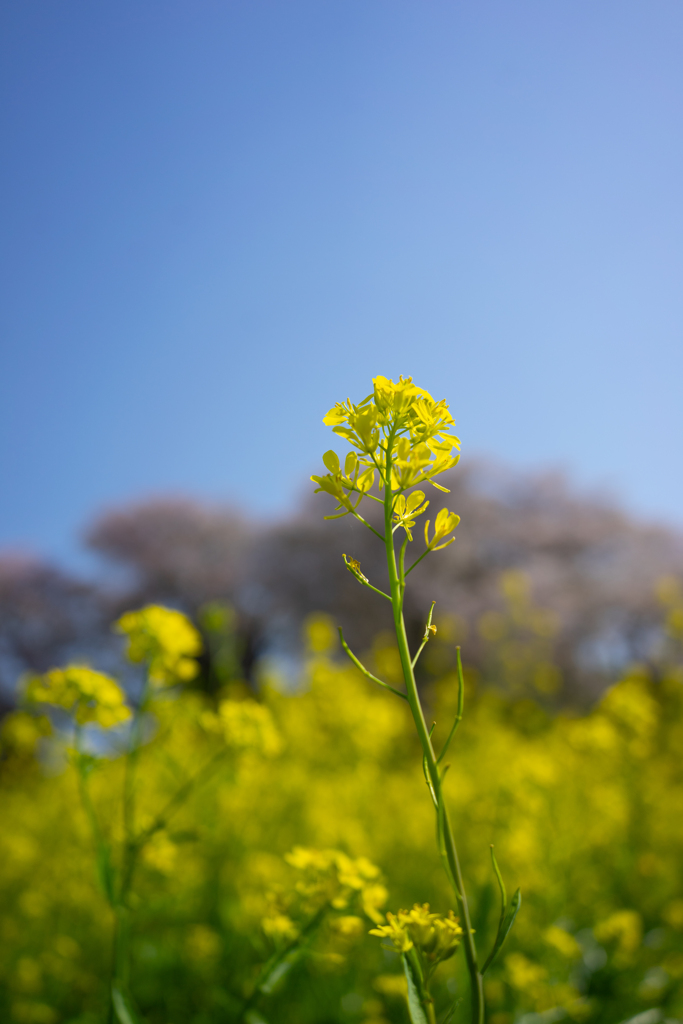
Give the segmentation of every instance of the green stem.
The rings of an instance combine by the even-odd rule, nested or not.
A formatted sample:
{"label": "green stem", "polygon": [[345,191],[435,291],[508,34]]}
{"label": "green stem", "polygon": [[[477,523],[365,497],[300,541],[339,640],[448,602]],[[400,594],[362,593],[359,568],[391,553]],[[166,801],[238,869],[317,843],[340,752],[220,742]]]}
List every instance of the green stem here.
{"label": "green stem", "polygon": [[263,991],[264,987],[277,969],[285,960],[305,943],[320,924],[330,908],[328,903],[324,903],[309,920],[299,934],[278,953],[267,962],[260,972],[250,996],[244,1002],[238,1016],[236,1024],[241,1024],[246,1014],[254,1005]]}
{"label": "green stem", "polygon": [[483,978],[478,965],[473,929],[458,856],[449,815],[444,803],[441,788],[441,777],[416,686],[402,610],[403,586],[399,577],[391,527],[393,495],[391,489],[391,453],[393,446],[393,435],[389,436],[387,447],[385,486],[385,544],[396,635],[409,703],[422,748],[426,766],[433,790],[441,806],[444,845],[448,862],[455,884],[454,888],[462,919],[465,953],[471,984],[473,1024],[484,1024],[484,1003]]}
{"label": "green stem", "polygon": [[381,534],[354,509],[350,510],[356,519],[368,528],[372,532],[382,541],[386,540]]}
{"label": "green stem", "polygon": [[227,753],[227,749],[220,749],[195,775],[185,782],[168,802],[164,808],[151,825],[133,840],[138,854],[149,840],[160,830],[166,827],[171,816],[176,813],[191,793],[194,788],[208,779],[224,759]]}
{"label": "green stem", "polygon": [[453,725],[442,750],[437,759],[438,765],[443,760],[449,748],[452,739],[463,717],[464,701],[464,682],[460,652],[460,647],[456,646],[456,661],[459,686],[457,711]]}
{"label": "green stem", "polygon": [[[412,660],[412,668],[414,669],[424,648],[431,637],[430,629],[435,602],[432,602],[423,639],[421,644]],[[399,572],[403,568],[401,563],[399,566]],[[403,586],[403,592],[405,588],[405,583]]]}
{"label": "green stem", "polygon": [[[150,685],[147,677],[135,713],[131,731],[131,738],[125,765],[123,803],[123,815],[124,835],[121,866],[120,882],[115,901],[115,920],[113,942],[113,957],[111,983],[112,996],[114,987],[127,991],[129,983],[130,969],[130,920],[128,904],[128,898],[132,883],[139,849],[135,841],[135,778],[141,742],[142,719],[148,698]],[[108,1019],[113,1022],[116,1018],[116,1012],[111,999]]]}
{"label": "green stem", "polygon": [[429,553],[431,553],[432,549],[428,547],[416,560],[409,568],[405,573],[405,578]]}
{"label": "green stem", "polygon": [[353,573],[356,579],[363,585],[377,593],[389,601],[391,601],[391,597],[382,591],[372,585],[367,581],[360,578],[357,574]]}
{"label": "green stem", "polygon": [[407,696],[403,693],[395,688],[379,679],[367,670],[360,661],[353,653],[345,641],[341,627],[338,627],[341,645],[350,659],[363,674],[369,679],[398,696],[407,701]]}

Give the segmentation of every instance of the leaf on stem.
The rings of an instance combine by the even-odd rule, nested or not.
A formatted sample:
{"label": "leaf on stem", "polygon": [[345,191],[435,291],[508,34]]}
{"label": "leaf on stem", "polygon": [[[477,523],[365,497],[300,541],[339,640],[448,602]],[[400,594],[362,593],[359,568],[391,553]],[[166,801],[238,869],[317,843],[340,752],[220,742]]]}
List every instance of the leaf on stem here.
{"label": "leaf on stem", "polygon": [[421,969],[414,948],[406,954],[402,954],[402,958],[407,984],[407,1000],[411,1024],[430,1024],[430,1014],[426,1004],[429,998],[425,992]]}
{"label": "leaf on stem", "polygon": [[437,633],[437,627],[432,624],[433,609],[435,605],[435,601],[433,601],[430,610],[421,644],[416,653],[411,663],[413,668],[414,668],[424,648],[431,637]]}
{"label": "leaf on stem", "polygon": [[112,991],[112,1000],[119,1024],[145,1024],[144,1019],[135,1009],[129,997],[117,986],[113,986]]}
{"label": "leaf on stem", "polygon": [[96,856],[98,877],[102,888],[109,903],[113,906],[115,899],[115,873],[111,859],[111,849],[107,843],[103,842],[98,847]]}
{"label": "leaf on stem", "polygon": [[437,806],[437,844],[442,863],[450,884],[458,900],[462,900],[462,896],[455,877],[447,852],[445,839],[445,806],[443,800],[442,794]]}
{"label": "leaf on stem", "polygon": [[423,758],[423,770],[426,782],[435,807],[438,810],[439,803],[429,773],[427,757],[426,754]]}
{"label": "leaf on stem", "polygon": [[343,553],[342,557],[347,568],[358,582],[384,597],[390,602],[392,597],[370,584],[368,579],[361,571],[360,566],[360,562],[356,559]]}
{"label": "leaf on stem", "polygon": [[481,971],[482,976],[493,962],[505,941],[513,925],[521,904],[521,891],[518,887],[508,907],[507,902],[506,888],[498,865],[495,856],[493,846],[491,846],[491,858],[501,894],[501,912],[496,939],[490,954]]}
{"label": "leaf on stem", "polygon": [[245,1019],[246,1024],[268,1024],[268,1023],[261,1013],[254,1010],[249,1010],[246,1015],[244,1019]]}
{"label": "leaf on stem", "polygon": [[296,948],[290,951],[285,958],[274,964],[272,970],[268,973],[259,986],[259,991],[266,995],[271,994],[284,979],[294,965],[301,956],[304,950],[302,944]]}
{"label": "leaf on stem", "polygon": [[442,750],[437,759],[437,765],[441,762],[445,756],[457,728],[462,720],[464,707],[464,680],[459,645],[456,649],[456,661],[459,691],[458,692],[458,703],[456,716],[453,725]]}

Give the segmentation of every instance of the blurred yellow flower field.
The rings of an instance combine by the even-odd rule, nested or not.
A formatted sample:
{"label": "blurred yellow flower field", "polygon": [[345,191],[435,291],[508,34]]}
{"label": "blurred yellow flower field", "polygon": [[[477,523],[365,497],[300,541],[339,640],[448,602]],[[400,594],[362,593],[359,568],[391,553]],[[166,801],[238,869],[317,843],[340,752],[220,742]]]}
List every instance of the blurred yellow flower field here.
{"label": "blurred yellow flower field", "polygon": [[[563,679],[554,661],[555,616],[534,604],[526,575],[509,569],[498,579],[504,607],[482,611],[477,624],[484,651],[478,670],[464,668],[455,640],[463,624],[426,610],[421,641],[411,650],[403,611],[407,577],[422,559],[452,544],[459,517],[443,507],[424,527],[424,551],[410,558],[411,531],[430,503],[420,489],[459,461],[449,408],[407,379],[376,377],[369,397],[336,405],[324,419],[357,452],[323,455],[328,474],[311,478],[338,503],[330,519],[351,515],[385,545],[389,593],[372,584],[355,556],[340,555],[355,582],[391,604],[395,632],[381,634],[360,660],[325,614],[308,617],[298,683],[283,684],[264,659],[258,687],[240,678],[233,609],[216,601],[199,609],[199,629],[179,610],[154,604],[123,614],[114,627],[127,638],[120,668],[128,686],[81,663],[51,670],[22,683],[22,706],[2,722],[0,772],[3,818],[0,840],[0,1019],[17,1024],[327,1024],[548,1024],[563,1020],[604,1024],[670,1024],[683,1019],[683,674],[683,593],[676,579],[661,580],[657,591],[663,612],[658,653],[648,666],[634,665],[588,712],[561,711],[556,700]],[[370,520],[357,511],[364,499],[382,506]]]}
{"label": "blurred yellow flower field", "polygon": [[[285,694],[266,684],[258,701],[237,681],[216,702],[196,690],[160,691],[151,710],[139,762],[138,811],[143,828],[153,823],[160,807],[226,743],[219,723],[236,739],[218,769],[153,836],[143,853],[133,886],[131,990],[144,1019],[161,1024],[236,1020],[265,963],[310,922],[323,881],[305,880],[310,861],[367,864],[365,880],[314,930],[303,954],[261,996],[251,1018],[282,1021],[407,1021],[399,959],[367,934],[386,907],[410,906],[415,891],[443,916],[453,907],[433,842],[433,823],[407,707],[373,687],[356,669],[339,661],[330,622],[318,616],[310,624],[308,659],[299,690]],[[525,902],[506,950],[487,976],[489,1019],[496,1024],[567,1019],[618,1022],[651,1010],[650,1021],[683,1017],[683,897],[680,869],[683,858],[683,683],[674,664],[655,681],[638,668],[612,688],[590,715],[551,718],[527,697],[512,699],[467,683],[466,708],[445,789],[471,889],[476,934],[492,936],[497,910],[495,879],[480,850],[492,841],[511,881],[524,887]],[[105,1003],[114,919],[98,881],[88,823],[79,799],[77,769],[68,761],[61,736],[46,737],[43,720],[19,711],[4,722],[2,774],[3,829],[0,838],[2,1018],[20,1024],[100,1021]],[[114,732],[111,746],[89,775],[92,798],[109,839],[121,842],[123,767]],[[457,694],[456,680],[445,674],[425,697],[439,733],[452,718]],[[457,957],[436,971],[436,996],[443,1006],[467,986]]]}

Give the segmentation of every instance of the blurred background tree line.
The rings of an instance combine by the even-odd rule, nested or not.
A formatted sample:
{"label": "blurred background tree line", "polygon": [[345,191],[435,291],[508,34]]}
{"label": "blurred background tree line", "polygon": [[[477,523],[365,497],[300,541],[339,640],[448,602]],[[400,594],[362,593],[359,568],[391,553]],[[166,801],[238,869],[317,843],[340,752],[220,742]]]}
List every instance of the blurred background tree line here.
{"label": "blurred background tree line", "polygon": [[[47,563],[10,554],[0,557],[0,693],[5,710],[12,706],[17,679],[26,671],[41,671],[74,659],[91,661],[106,669],[118,665],[118,645],[109,625],[123,610],[154,601],[178,607],[205,625],[206,635],[224,635],[222,643],[209,645],[207,658],[253,683],[264,668],[294,682],[300,673],[302,623],[313,612],[330,613],[357,649],[372,650],[385,661],[392,658],[387,612],[346,572],[341,551],[359,559],[367,576],[382,579],[382,553],[366,529],[354,521],[321,522],[320,509],[325,499],[309,497],[290,518],[268,523],[249,520],[232,508],[206,504],[187,498],[155,498],[104,512],[86,529],[84,544],[103,559],[107,570],[98,583],[88,582]],[[550,707],[587,706],[633,661],[655,669],[662,647],[662,607],[656,581],[683,572],[683,535],[672,528],[641,523],[610,502],[577,494],[560,475],[525,475],[485,463],[471,462],[451,474],[448,504],[462,516],[456,540],[440,560],[426,560],[416,569],[406,615],[415,640],[423,631],[425,610],[434,599],[441,643],[433,646],[422,673],[437,676],[448,670],[454,643],[461,643],[470,675],[519,697],[529,696]],[[215,601],[231,607],[231,621],[218,625],[205,610]],[[446,498],[435,491],[430,495],[432,519]]]}

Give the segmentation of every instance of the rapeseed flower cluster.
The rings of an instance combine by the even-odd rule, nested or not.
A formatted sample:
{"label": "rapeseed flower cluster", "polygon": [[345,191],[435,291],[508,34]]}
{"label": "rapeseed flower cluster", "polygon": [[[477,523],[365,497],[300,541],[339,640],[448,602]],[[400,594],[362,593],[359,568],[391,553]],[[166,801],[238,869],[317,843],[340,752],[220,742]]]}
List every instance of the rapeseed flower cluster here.
{"label": "rapeseed flower cluster", "polygon": [[399,910],[397,914],[387,913],[387,925],[382,925],[370,930],[371,934],[387,940],[392,948],[403,955],[415,947],[422,960],[433,967],[454,955],[460,943],[463,932],[458,920],[451,911],[445,916],[430,911],[429,904],[415,904],[411,910]]}
{"label": "rapeseed flower cluster", "polygon": [[149,605],[139,610],[125,613],[116,624],[117,631],[128,636],[127,656],[132,663],[147,662],[149,681],[157,686],[168,686],[193,680],[200,673],[197,658],[202,649],[201,635],[185,615],[176,610],[157,605]]}
{"label": "rapeseed flower cluster", "polygon": [[26,687],[26,697],[31,702],[59,707],[72,712],[77,725],[96,723],[107,730],[131,718],[131,712],[125,701],[125,694],[113,678],[83,665],[72,665],[65,668],[55,668],[40,676],[30,677]]}
{"label": "rapeseed flower cluster", "polygon": [[268,911],[261,921],[262,932],[276,946],[295,941],[323,928],[326,940],[323,944],[327,961],[338,965],[344,962],[348,945],[362,937],[366,926],[360,913],[376,924],[384,919],[380,910],[388,896],[380,870],[366,858],[352,858],[340,850],[296,847],[283,859],[295,872],[294,884],[280,884],[270,889],[267,899]]}
{"label": "rapeseed flower cluster", "polygon": [[0,725],[0,749],[3,753],[21,757],[34,756],[40,739],[52,735],[52,728],[49,718],[45,715],[36,715],[24,710],[17,710],[5,716]]}
{"label": "rapeseed flower cluster", "polygon": [[284,859],[302,874],[295,887],[297,892],[313,905],[327,903],[335,910],[346,909],[352,900],[357,897],[364,912],[370,919],[378,923],[384,920],[380,910],[388,897],[388,893],[382,881],[380,869],[365,857],[353,859],[343,852],[335,849],[321,850],[295,847]]}
{"label": "rapeseed flower cluster", "polygon": [[201,724],[207,731],[220,734],[229,748],[237,752],[255,751],[269,757],[275,756],[281,751],[282,741],[269,709],[253,700],[235,700],[227,699],[219,702],[217,711],[204,711],[200,718]]}
{"label": "rapeseed flower cluster", "polygon": [[[414,384],[411,377],[396,382],[379,375],[373,379],[373,392],[356,405],[349,400],[334,406],[324,418],[324,423],[355,449],[346,456],[343,472],[339,456],[331,449],[323,457],[328,474],[310,477],[318,485],[317,489],[335,497],[338,503],[336,513],[325,518],[337,518],[350,513],[358,516],[357,509],[365,496],[376,497],[371,494],[377,472],[380,491],[386,487],[399,494],[392,510],[397,525],[404,526],[409,534],[416,517],[426,511],[428,503],[423,492],[416,492],[406,500],[404,492],[417,485],[428,483],[443,491],[448,490],[433,479],[458,463],[460,440],[449,431],[455,422],[444,401],[436,402],[428,392]],[[460,520],[452,513],[440,510],[436,534],[428,545],[434,551]]]}

